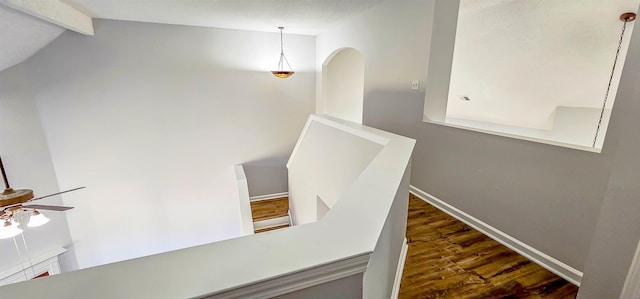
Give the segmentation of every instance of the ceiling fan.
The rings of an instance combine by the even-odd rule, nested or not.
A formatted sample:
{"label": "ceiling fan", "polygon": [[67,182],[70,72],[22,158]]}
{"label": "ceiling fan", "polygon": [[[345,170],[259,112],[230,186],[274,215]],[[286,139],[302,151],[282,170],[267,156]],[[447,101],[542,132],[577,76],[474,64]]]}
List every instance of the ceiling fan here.
{"label": "ceiling fan", "polygon": [[0,239],[14,237],[22,232],[18,225],[23,228],[26,226],[33,227],[45,224],[49,220],[43,215],[37,209],[43,210],[64,211],[74,208],[73,207],[44,205],[24,205],[25,203],[85,188],[86,187],[80,187],[51,194],[39,197],[35,197],[33,191],[29,189],[12,189],[8,181],[4,166],[0,157],[0,171],[5,187],[4,191],[0,195],[0,220],[4,221],[4,225],[0,224]]}

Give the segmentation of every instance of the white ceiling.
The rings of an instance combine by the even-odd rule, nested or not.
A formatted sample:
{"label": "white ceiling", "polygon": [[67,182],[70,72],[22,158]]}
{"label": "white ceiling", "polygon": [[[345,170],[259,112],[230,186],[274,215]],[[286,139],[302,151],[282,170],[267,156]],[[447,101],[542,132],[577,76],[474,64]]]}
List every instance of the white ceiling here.
{"label": "white ceiling", "polygon": [[[294,34],[316,35],[329,25],[351,15],[360,13],[383,0],[212,0],[206,1],[198,0],[63,0],[61,1],[94,18],[187,25],[246,30],[276,32],[278,26],[285,26],[285,33]],[[0,4],[0,71],[12,66],[25,60],[58,36],[64,31],[61,27],[45,22]]]}
{"label": "white ceiling", "polygon": [[327,25],[342,19],[353,14],[359,13],[383,0],[233,0],[150,0],[142,1],[120,0],[64,0],[62,1],[96,18],[199,26],[259,31],[277,31],[277,26],[285,26],[288,33],[315,35],[321,32]]}
{"label": "white ceiling", "polygon": [[0,71],[10,67],[27,59],[62,33],[64,29],[52,24],[24,14],[7,7],[0,5]]}
{"label": "white ceiling", "polygon": [[[447,116],[451,117],[530,128],[549,129],[553,122],[553,113],[558,106],[601,108],[623,24],[619,19],[621,13],[638,10],[639,0],[617,0],[613,1],[585,0],[461,0],[457,31]],[[608,107],[613,103],[628,41],[634,25],[629,23],[609,100]],[[461,96],[470,97],[470,101],[459,100]]]}

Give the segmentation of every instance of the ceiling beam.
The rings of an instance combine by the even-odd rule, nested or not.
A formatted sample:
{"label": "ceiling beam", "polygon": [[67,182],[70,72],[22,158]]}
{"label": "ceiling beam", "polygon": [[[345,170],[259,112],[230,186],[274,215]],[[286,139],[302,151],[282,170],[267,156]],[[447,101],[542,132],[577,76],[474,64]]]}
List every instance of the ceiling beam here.
{"label": "ceiling beam", "polygon": [[77,10],[71,6],[58,0],[0,0],[0,3],[17,10],[46,21],[76,32],[87,35],[94,35],[93,25],[91,17]]}

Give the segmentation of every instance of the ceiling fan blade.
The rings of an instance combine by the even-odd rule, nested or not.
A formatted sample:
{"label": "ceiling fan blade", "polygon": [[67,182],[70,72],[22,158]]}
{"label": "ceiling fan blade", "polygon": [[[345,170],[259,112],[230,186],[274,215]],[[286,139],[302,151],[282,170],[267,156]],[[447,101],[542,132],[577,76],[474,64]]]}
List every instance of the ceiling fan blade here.
{"label": "ceiling fan blade", "polygon": [[63,211],[70,210],[68,209],[73,209],[74,207],[59,206],[45,205],[24,205],[21,207],[26,208],[44,210]]}
{"label": "ceiling fan blade", "polygon": [[61,194],[78,190],[85,188],[86,187],[79,187],[77,188],[71,189],[55,193],[47,195],[34,198],[30,200],[28,202],[41,199],[45,198],[50,197]]}

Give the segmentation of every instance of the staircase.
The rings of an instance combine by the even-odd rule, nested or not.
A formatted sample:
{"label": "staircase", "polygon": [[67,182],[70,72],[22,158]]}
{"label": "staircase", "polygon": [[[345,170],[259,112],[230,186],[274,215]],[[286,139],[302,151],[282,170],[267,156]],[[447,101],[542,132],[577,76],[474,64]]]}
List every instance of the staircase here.
{"label": "staircase", "polygon": [[254,230],[255,233],[259,233],[284,228],[291,226],[291,219],[289,210],[288,197],[279,198],[255,201],[250,202],[251,207]]}

